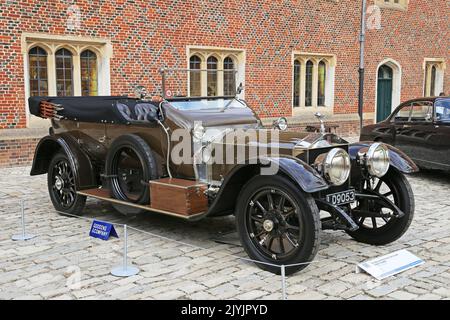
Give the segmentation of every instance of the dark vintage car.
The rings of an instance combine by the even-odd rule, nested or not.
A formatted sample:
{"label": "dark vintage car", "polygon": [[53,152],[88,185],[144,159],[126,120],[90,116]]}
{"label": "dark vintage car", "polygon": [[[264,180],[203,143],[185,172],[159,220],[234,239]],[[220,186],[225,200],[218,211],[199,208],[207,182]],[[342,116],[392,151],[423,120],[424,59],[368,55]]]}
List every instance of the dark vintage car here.
{"label": "dark vintage car", "polygon": [[[404,174],[417,171],[416,165],[403,153],[390,145],[382,143],[350,143],[322,128],[319,133],[286,131],[286,119],[281,118],[274,123],[275,129],[264,129],[260,120],[247,103],[236,96],[206,97],[175,96],[165,83],[163,70],[163,95],[156,99],[116,97],[32,97],[29,101],[30,113],[51,120],[50,134],[40,141],[36,149],[31,175],[48,174],[48,189],[52,203],[58,212],[81,215],[87,196],[108,201],[119,211],[125,214],[149,213],[154,212],[189,220],[229,215],[235,215],[237,229],[244,249],[252,259],[262,262],[257,266],[275,273],[280,273],[279,265],[285,265],[287,275],[303,268],[315,257],[320,245],[321,229],[344,230],[357,241],[377,245],[387,244],[401,237],[409,227],[414,213],[414,196]],[[220,152],[227,152],[227,161],[217,161]],[[182,141],[183,132],[187,133]]]}
{"label": "dark vintage car", "polygon": [[408,155],[421,168],[445,170],[450,170],[450,97],[433,97],[429,98],[420,98],[404,102],[385,120],[379,123],[364,127],[361,134],[360,141],[373,141],[389,143],[400,149]]}

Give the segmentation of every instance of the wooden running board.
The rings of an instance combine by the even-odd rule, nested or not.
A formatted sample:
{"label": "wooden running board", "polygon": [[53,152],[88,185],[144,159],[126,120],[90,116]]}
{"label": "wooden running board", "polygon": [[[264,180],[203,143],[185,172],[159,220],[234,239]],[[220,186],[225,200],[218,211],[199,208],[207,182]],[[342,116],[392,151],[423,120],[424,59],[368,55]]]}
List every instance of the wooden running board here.
{"label": "wooden running board", "polygon": [[110,192],[109,189],[97,188],[93,189],[89,189],[77,191],[78,194],[118,204],[142,209],[148,211],[155,212],[172,216],[186,220],[198,220],[205,215],[206,212],[202,212],[190,215],[185,215],[173,212],[163,210],[151,207],[151,205],[144,205],[136,204],[116,199],[110,196]]}

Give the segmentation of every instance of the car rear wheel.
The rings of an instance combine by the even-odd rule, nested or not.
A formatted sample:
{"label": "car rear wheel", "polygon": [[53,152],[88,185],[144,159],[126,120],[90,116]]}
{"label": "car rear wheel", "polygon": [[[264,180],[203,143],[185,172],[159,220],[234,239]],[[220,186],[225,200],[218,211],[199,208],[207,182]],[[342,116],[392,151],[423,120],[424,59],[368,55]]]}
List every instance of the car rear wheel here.
{"label": "car rear wheel", "polygon": [[81,195],[77,194],[75,179],[75,172],[66,154],[61,152],[54,156],[50,163],[47,177],[48,187],[50,198],[54,207],[58,212],[63,214],[66,213],[73,215],[81,215],[86,201],[86,197]]}
{"label": "car rear wheel", "polygon": [[[128,134],[118,137],[111,145],[106,161],[107,184],[112,196],[116,199],[140,205],[150,205],[150,200],[149,181],[157,179],[158,173],[155,159],[152,151],[146,142],[139,136],[132,134]],[[116,209],[123,214],[128,215],[134,215],[144,211],[143,209],[117,204],[112,204]]]}
{"label": "car rear wheel", "polygon": [[413,219],[415,206],[414,197],[410,184],[403,174],[395,170],[390,170],[385,176],[380,179],[374,179],[374,181],[366,182],[363,189],[369,188],[384,196],[398,207],[404,214],[402,217],[395,217],[392,210],[379,201],[366,199],[358,201],[352,211],[366,211],[378,214],[380,217],[370,217],[363,215],[354,214],[354,219],[360,228],[355,231],[347,231],[348,234],[357,241],[374,245],[384,245],[392,242],[400,238],[408,229]]}
{"label": "car rear wheel", "polygon": [[283,176],[256,176],[245,185],[237,202],[236,219],[237,228],[242,245],[251,259],[262,262],[256,264],[262,269],[277,274],[281,273],[280,265],[301,264],[299,265],[286,267],[286,274],[291,274],[306,267],[311,262],[319,249],[321,229],[319,211],[312,197],[303,192],[288,179]]}

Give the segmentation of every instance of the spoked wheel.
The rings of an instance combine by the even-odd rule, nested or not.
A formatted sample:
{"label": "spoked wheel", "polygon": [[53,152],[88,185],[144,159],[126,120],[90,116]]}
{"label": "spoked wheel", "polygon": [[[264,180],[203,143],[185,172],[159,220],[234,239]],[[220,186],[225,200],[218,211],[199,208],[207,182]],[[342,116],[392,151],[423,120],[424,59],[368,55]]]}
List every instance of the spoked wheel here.
{"label": "spoked wheel", "polygon": [[51,200],[54,206],[57,211],[76,215],[80,215],[85,205],[86,197],[76,194],[75,173],[65,153],[57,153],[53,158],[50,164],[48,172],[48,187]]}
{"label": "spoked wheel", "polygon": [[357,231],[348,231],[347,233],[356,240],[365,243],[376,245],[384,245],[392,242],[398,239],[406,232],[410,225],[414,215],[414,198],[412,190],[409,183],[404,175],[391,169],[384,177],[371,180],[365,182],[361,191],[373,190],[375,193],[380,194],[400,209],[405,214],[401,217],[397,217],[391,205],[379,199],[362,199],[358,200],[352,209],[352,213],[355,220],[359,227]]}
{"label": "spoked wheel", "polygon": [[257,176],[249,181],[244,188],[238,202],[236,217],[237,227],[242,244],[250,258],[265,263],[256,263],[260,268],[280,275],[280,269],[277,265],[303,264],[286,268],[286,274],[290,274],[306,267],[316,254],[319,246],[320,230],[320,221],[317,207],[311,196],[300,191],[286,178],[279,176]]}
{"label": "spoked wheel", "polygon": [[125,147],[117,152],[113,160],[112,167],[112,172],[116,172],[116,176],[112,178],[113,187],[118,195],[118,198],[129,201],[134,202],[138,201],[141,196],[142,198],[144,189],[145,189],[143,172],[144,170],[142,162],[139,158],[136,151],[128,147]]}
{"label": "spoked wheel", "polygon": [[[119,137],[112,142],[106,161],[106,172],[108,177],[107,184],[112,196],[116,199],[140,205],[150,205],[150,199],[149,181],[158,178],[158,169],[152,151],[146,142],[139,136],[132,134],[128,134]],[[135,215],[145,211],[139,208],[117,204],[113,204],[114,208],[124,215]]]}

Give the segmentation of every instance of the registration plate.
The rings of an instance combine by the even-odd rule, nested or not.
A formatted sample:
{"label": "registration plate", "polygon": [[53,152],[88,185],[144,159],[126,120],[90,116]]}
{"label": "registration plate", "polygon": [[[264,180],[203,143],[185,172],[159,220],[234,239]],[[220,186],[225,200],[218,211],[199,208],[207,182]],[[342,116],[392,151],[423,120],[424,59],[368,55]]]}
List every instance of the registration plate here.
{"label": "registration plate", "polygon": [[353,190],[349,190],[331,194],[326,195],[326,201],[334,205],[340,205],[352,203],[356,200],[356,197],[355,190],[351,189]]}

